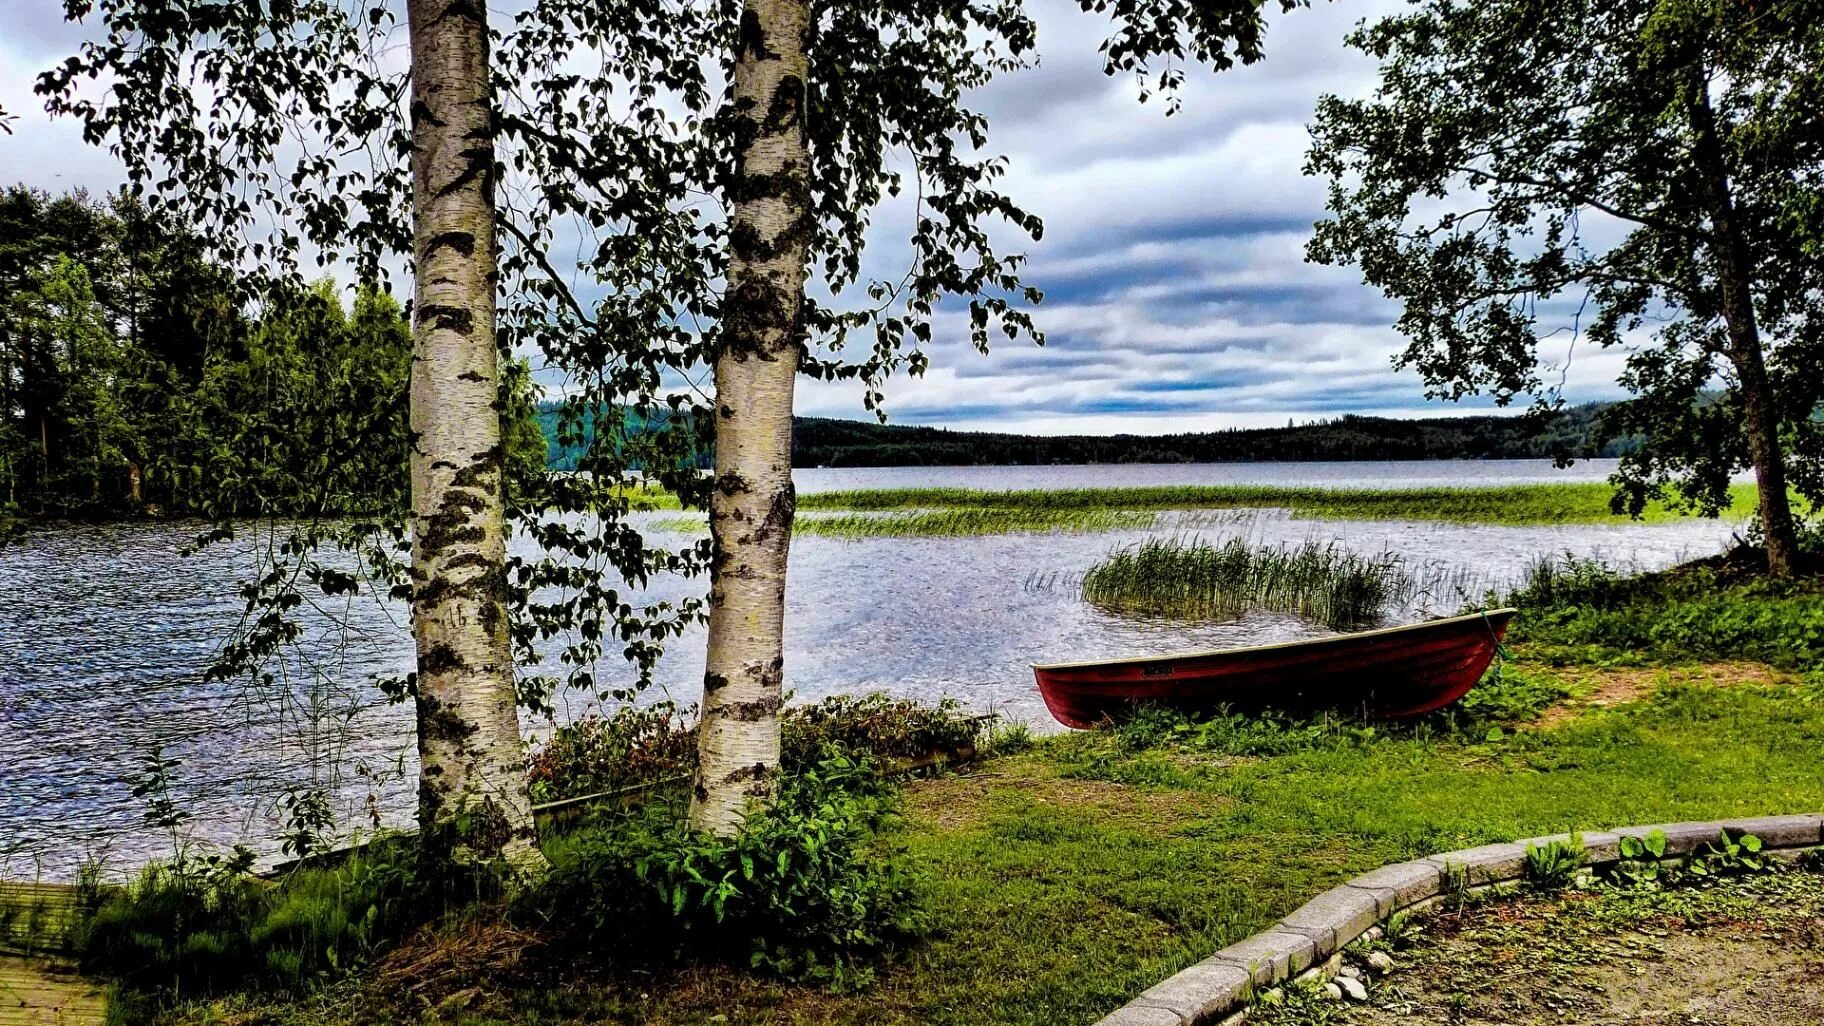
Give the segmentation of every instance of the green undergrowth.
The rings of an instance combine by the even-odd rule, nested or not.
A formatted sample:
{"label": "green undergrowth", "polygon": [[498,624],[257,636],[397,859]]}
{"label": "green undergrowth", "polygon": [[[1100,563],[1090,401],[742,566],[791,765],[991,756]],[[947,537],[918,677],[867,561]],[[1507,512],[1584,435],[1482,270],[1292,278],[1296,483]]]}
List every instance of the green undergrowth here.
{"label": "green undergrowth", "polygon": [[[697,754],[692,710],[663,705],[649,708],[624,707],[607,716],[590,715],[558,728],[533,754],[528,768],[533,801],[543,803],[674,781],[693,772]],[[788,774],[813,767],[832,750],[842,757],[878,768],[892,768],[896,763],[936,753],[951,754],[975,749],[990,725],[989,718],[971,715],[953,698],[929,704],[876,692],[856,696],[838,695],[810,703],[787,705],[781,724],[782,765]]]}
{"label": "green undergrowth", "polygon": [[[330,1002],[262,1008],[276,1022],[438,1021],[469,1024],[648,1023],[1030,1024],[1089,1023],[1173,972],[1264,927],[1323,889],[1380,864],[1501,839],[1624,824],[1824,809],[1824,777],[1815,771],[1815,752],[1824,739],[1824,709],[1797,686],[1664,685],[1642,701],[1585,712],[1552,728],[1526,725],[1552,694],[1552,668],[1523,661],[1486,686],[1521,723],[1459,712],[1402,727],[1341,718],[1218,717],[1195,723],[1157,711],[1115,729],[1026,740],[1026,750],[992,760],[979,771],[909,784],[902,816],[886,815],[868,840],[849,834],[841,843],[893,862],[894,874],[878,893],[916,892],[928,918],[896,933],[908,906],[885,900],[867,928],[869,959],[804,983],[739,967],[768,949],[753,937],[712,963],[650,974],[605,971],[592,946],[584,967],[496,972],[478,966],[457,986],[429,987],[409,1004],[389,990],[363,989]],[[687,906],[741,862],[729,849],[702,855],[698,880],[674,861],[647,878],[599,874],[613,889],[684,880]],[[651,932],[604,914],[604,928],[637,938]],[[653,949],[665,950],[691,935],[651,931]],[[748,904],[740,915],[763,918],[769,897]],[[458,991],[479,990],[454,1009],[441,1004]],[[208,1013],[193,1007],[187,1022],[208,1022]],[[917,944],[906,933],[930,930]]]}
{"label": "green undergrowth", "polygon": [[1824,680],[1824,579],[1813,555],[1803,573],[1788,581],[1769,580],[1754,567],[1762,557],[1754,549],[1740,548],[1724,555],[1641,576],[1622,576],[1597,562],[1569,557],[1545,559],[1535,565],[1525,586],[1505,601],[1522,609],[1512,628],[1514,640],[1527,644],[1540,658],[1559,663],[1627,664],[1651,660],[1750,660]]}
{"label": "green undergrowth", "polygon": [[[920,488],[857,490],[801,494],[797,508],[806,511],[876,511],[962,509],[1039,512],[1248,508],[1286,508],[1299,517],[1326,519],[1423,519],[1471,523],[1542,524],[1626,522],[1627,518],[1611,510],[1614,488],[1604,482],[1452,488],[1350,489],[1314,487],[1231,485],[993,491],[955,488]],[[1744,517],[1755,507],[1753,485],[1733,485],[1729,516]],[[1649,522],[1677,519],[1683,514],[1663,504],[1652,504],[1642,517]]]}

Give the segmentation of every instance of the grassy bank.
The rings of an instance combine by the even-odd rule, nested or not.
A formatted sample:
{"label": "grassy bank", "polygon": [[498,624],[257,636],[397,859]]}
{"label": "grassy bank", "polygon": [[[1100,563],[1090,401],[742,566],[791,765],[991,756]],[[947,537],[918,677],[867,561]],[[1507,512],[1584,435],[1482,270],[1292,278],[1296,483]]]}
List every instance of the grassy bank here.
{"label": "grassy bank", "polygon": [[[954,509],[1051,512],[1286,508],[1299,517],[1325,519],[1416,519],[1509,525],[1629,522],[1609,509],[1613,488],[1604,482],[1460,488],[1350,489],[1272,486],[1180,486],[1125,488],[993,491],[951,488],[878,489],[805,494],[799,497],[800,510],[876,511]],[[1733,486],[1730,516],[1745,517],[1753,510],[1755,492],[1752,485]],[[1683,514],[1656,503],[1643,513],[1648,523],[1676,519]]]}
{"label": "grassy bank", "polygon": [[[797,984],[728,960],[663,967],[621,960],[614,945],[580,945],[563,935],[471,914],[411,938],[341,982],[300,996],[242,996],[180,1006],[166,1020],[191,1024],[436,1022],[499,1026],[563,1023],[894,1024],[1088,1024],[1162,977],[1267,925],[1327,886],[1383,863],[1498,839],[1619,824],[1824,809],[1824,778],[1815,761],[1824,737],[1824,702],[1803,673],[1824,655],[1824,580],[1768,585],[1725,560],[1627,582],[1575,564],[1541,572],[1525,593],[1514,657],[1452,712],[1412,725],[1232,717],[1197,723],[1147,714],[1116,730],[1042,738],[1008,732],[974,771],[918,781],[905,788],[897,815],[878,822],[870,845],[913,880],[933,930],[924,940],[894,943],[862,972]],[[902,717],[858,719],[868,737]],[[607,930],[638,930],[609,918]]]}

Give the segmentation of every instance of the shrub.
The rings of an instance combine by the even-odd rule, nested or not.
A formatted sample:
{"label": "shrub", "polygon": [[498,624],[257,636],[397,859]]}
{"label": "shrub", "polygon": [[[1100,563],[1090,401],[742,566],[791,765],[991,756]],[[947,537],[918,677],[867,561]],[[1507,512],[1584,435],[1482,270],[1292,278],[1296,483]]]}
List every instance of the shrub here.
{"label": "shrub", "polygon": [[956,752],[975,748],[982,735],[985,721],[967,714],[960,702],[947,696],[934,705],[876,692],[860,696],[832,696],[812,704],[786,708],[782,725],[783,762],[789,770],[812,767],[831,747],[851,758],[878,761],[916,758],[935,752]]}
{"label": "shrub", "polygon": [[696,763],[695,736],[678,709],[664,705],[650,708],[623,707],[610,716],[587,716],[560,728],[532,758],[528,772],[530,793],[534,802],[546,802],[635,786],[690,773]]}
{"label": "shrub", "polygon": [[627,816],[603,816],[548,846],[554,868],[542,887],[527,899],[526,910],[549,923],[581,934],[596,949],[629,962],[684,958],[733,961],[794,978],[810,978],[838,984],[860,983],[868,976],[859,959],[924,931],[927,924],[911,882],[890,854],[877,847],[876,830],[894,809],[894,795],[867,766],[829,748],[815,765],[783,777],[775,806],[754,814],[736,837],[721,839],[690,832],[675,806],[654,802]]}
{"label": "shrub", "polygon": [[[608,716],[590,716],[559,728],[531,760],[529,775],[534,802],[547,802],[658,782],[690,774],[696,763],[695,735],[689,721],[692,710],[661,706],[648,709],[625,707]],[[958,700],[946,698],[933,705],[876,692],[861,696],[833,696],[814,703],[787,707],[782,718],[782,766],[789,775],[814,767],[831,748],[851,760],[875,764],[919,757],[936,751],[953,752],[975,748],[982,739],[988,719],[969,715]]]}

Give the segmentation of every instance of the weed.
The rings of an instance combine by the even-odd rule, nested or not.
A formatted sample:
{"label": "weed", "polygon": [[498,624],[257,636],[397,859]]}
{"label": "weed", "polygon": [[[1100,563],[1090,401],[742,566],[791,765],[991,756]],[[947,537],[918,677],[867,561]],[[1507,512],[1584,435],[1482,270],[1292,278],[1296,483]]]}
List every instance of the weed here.
{"label": "weed", "polygon": [[1732,839],[1726,831],[1721,833],[1717,841],[1707,842],[1703,850],[1689,859],[1685,868],[1694,878],[1707,879],[1759,872],[1767,868],[1768,863],[1760,854],[1764,843],[1755,835],[1746,833]]}
{"label": "weed", "polygon": [[1528,843],[1523,871],[1525,881],[1533,890],[1548,891],[1565,889],[1575,883],[1579,870],[1587,863],[1587,853],[1580,836],[1574,835],[1567,841],[1552,841],[1538,847]]}

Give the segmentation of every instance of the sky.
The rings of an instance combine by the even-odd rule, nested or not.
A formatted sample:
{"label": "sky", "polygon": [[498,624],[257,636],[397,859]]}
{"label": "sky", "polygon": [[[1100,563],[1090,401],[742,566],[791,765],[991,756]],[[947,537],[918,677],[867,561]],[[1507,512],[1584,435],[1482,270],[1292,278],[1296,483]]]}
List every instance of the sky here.
{"label": "sky", "polygon": [[[970,99],[989,119],[992,149],[1010,158],[1007,191],[1045,221],[1044,241],[1029,246],[1028,280],[1047,294],[1035,317],[1049,338],[1045,347],[1003,342],[986,356],[940,329],[923,379],[895,378],[886,395],[891,422],[1038,433],[1149,434],[1300,423],[1347,414],[1442,416],[1488,411],[1488,404],[1427,402],[1418,376],[1390,366],[1403,341],[1390,327],[1399,311],[1351,269],[1306,264],[1302,253],[1313,223],[1324,216],[1324,186],[1301,173],[1314,103],[1322,94],[1365,95],[1374,88],[1374,64],[1341,42],[1354,23],[1399,9],[1391,0],[1346,0],[1271,17],[1263,63],[1218,74],[1191,72],[1179,114],[1167,118],[1160,103],[1138,104],[1132,79],[1104,77],[1096,50],[1108,24],[1066,0],[1031,0],[1039,25],[1040,67],[1002,78]],[[49,119],[29,88],[36,74],[73,51],[89,29],[62,23],[62,0],[0,0],[0,106],[18,116],[12,136],[0,135],[0,186],[16,181],[54,191],[80,186],[104,192],[121,183],[120,168],[104,151],[84,144],[74,123]],[[1571,402],[1616,398],[1620,354],[1582,354],[1567,363],[1563,395]],[[867,418],[854,384],[805,382],[799,390],[798,413],[816,416]],[[890,269],[907,250],[886,216],[874,238],[869,264]]]}

